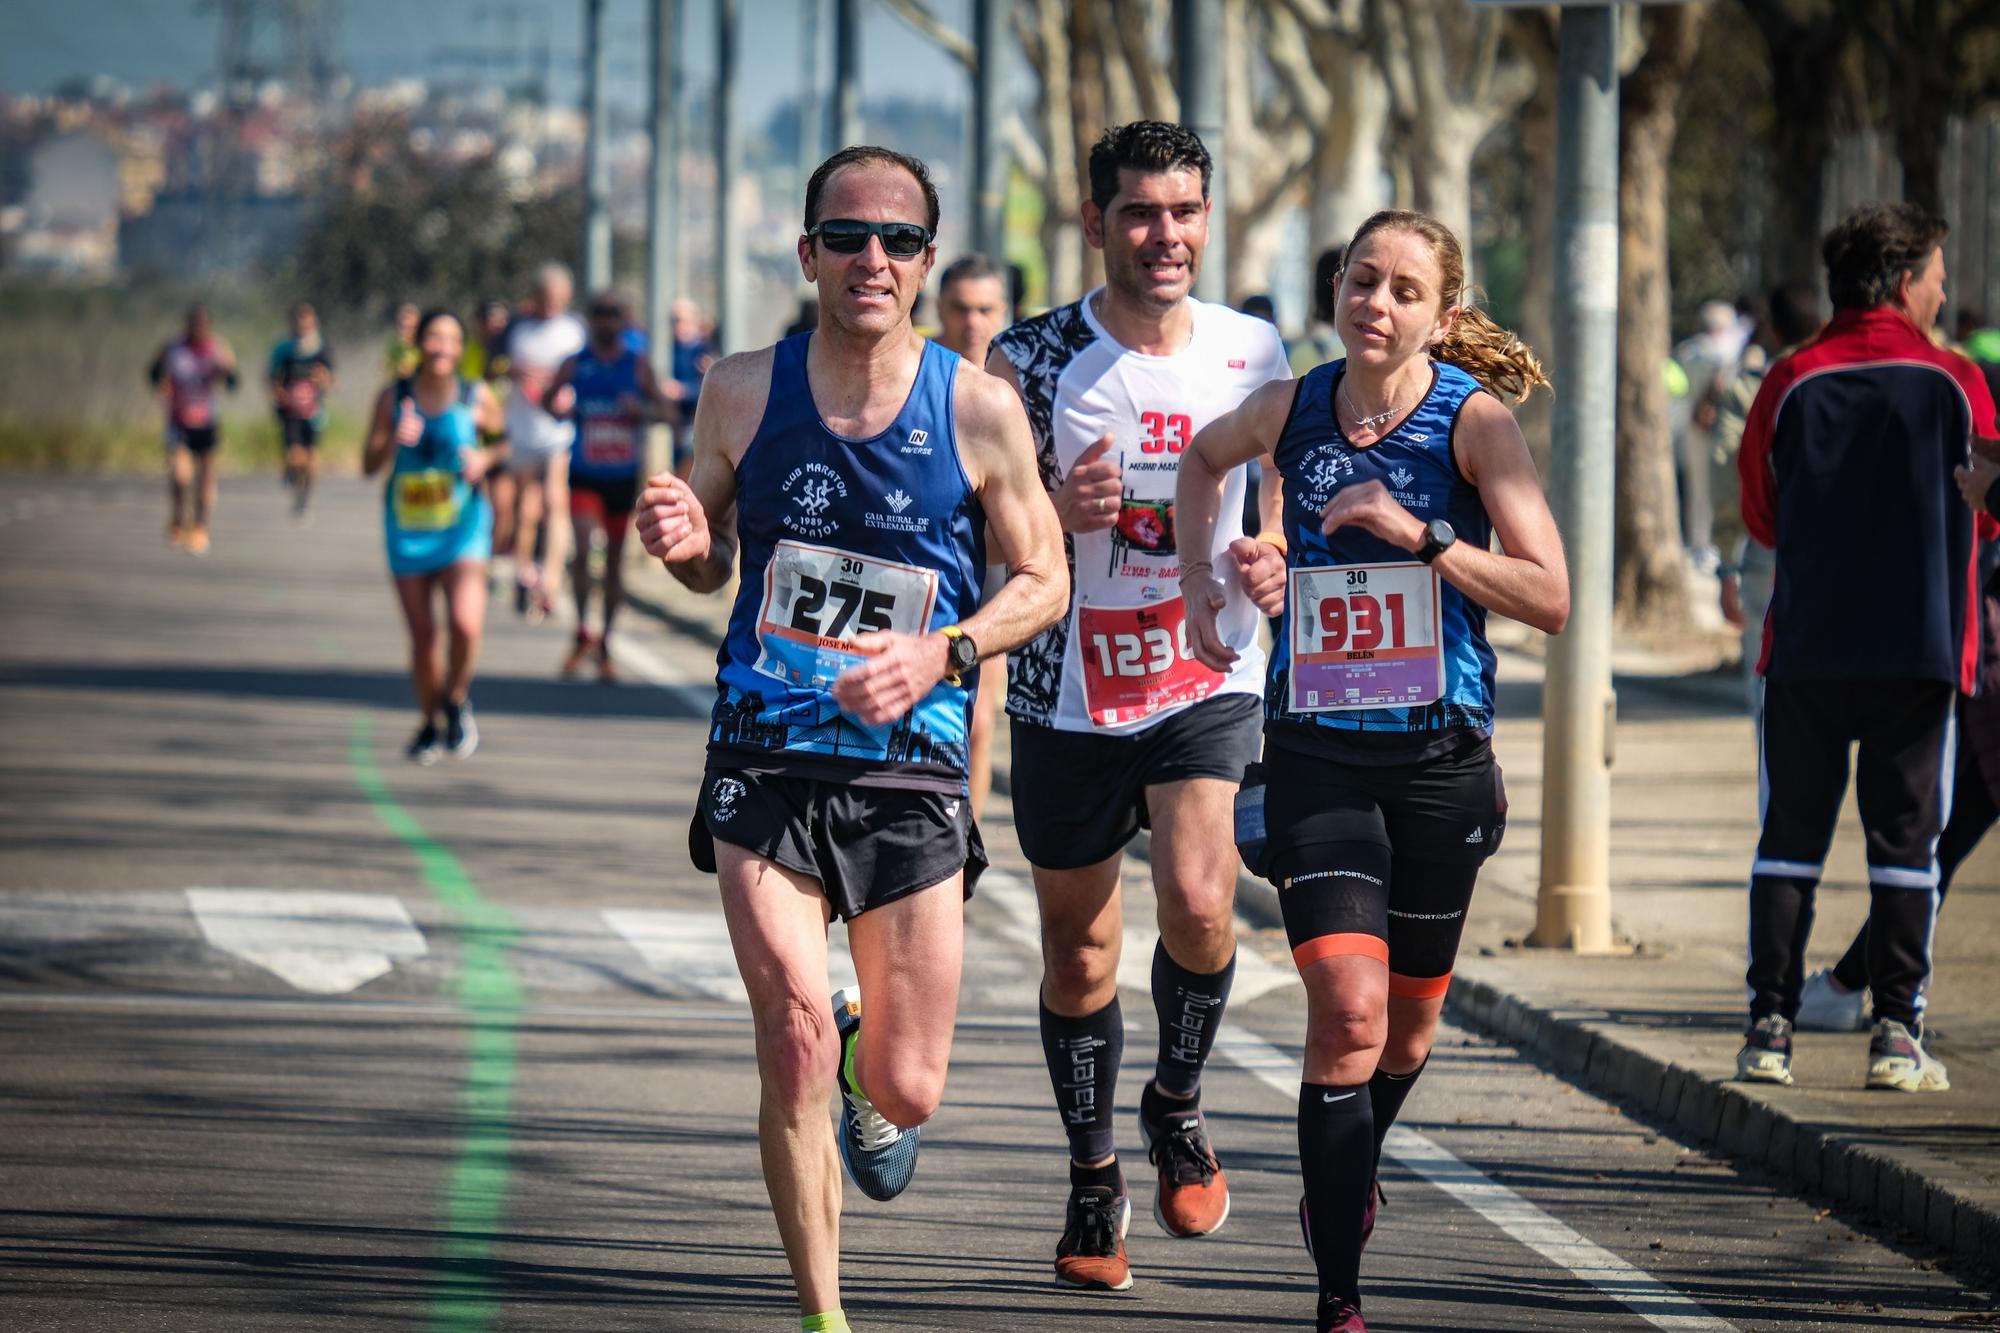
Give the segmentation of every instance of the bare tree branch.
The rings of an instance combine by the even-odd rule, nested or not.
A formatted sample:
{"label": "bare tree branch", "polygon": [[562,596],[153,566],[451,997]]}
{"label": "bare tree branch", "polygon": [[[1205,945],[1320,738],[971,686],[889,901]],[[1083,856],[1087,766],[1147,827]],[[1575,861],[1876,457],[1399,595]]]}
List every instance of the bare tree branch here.
{"label": "bare tree branch", "polygon": [[944,22],[932,11],[925,0],[884,0],[885,6],[922,35],[928,38],[970,71],[976,69],[978,57],[976,49],[971,41]]}

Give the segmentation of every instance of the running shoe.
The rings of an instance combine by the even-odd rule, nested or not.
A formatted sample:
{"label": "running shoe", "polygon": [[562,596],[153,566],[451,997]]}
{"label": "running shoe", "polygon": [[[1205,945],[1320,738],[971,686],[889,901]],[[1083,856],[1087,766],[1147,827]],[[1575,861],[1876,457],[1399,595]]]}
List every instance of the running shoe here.
{"label": "running shoe", "polygon": [[420,765],[429,766],[438,762],[442,754],[438,729],[434,723],[426,722],[413,738],[405,752],[406,758]]}
{"label": "running shoe", "polygon": [[591,633],[586,629],[579,627],[576,632],[572,646],[559,667],[559,674],[562,679],[573,679],[581,669],[584,663],[588,659],[593,643]]}
{"label": "running shoe", "polygon": [[184,546],[186,539],[186,534],[182,525],[177,521],[171,521],[166,528],[166,539],[170,546],[178,548]]}
{"label": "running shoe", "polygon": [[840,1160],[849,1179],[868,1197],[877,1201],[890,1201],[906,1189],[914,1173],[920,1146],[921,1126],[904,1129],[887,1122],[860,1090],[853,1074],[853,1057],[861,1019],[861,996],[857,986],[837,990],[831,1000],[842,1050],[837,1080],[843,1101],[837,1137]]}
{"label": "running shoe", "polygon": [[531,595],[531,589],[526,582],[517,577],[514,595],[514,606],[517,616],[525,617],[528,611]]}
{"label": "running shoe", "polygon": [[210,548],[210,539],[207,527],[198,523],[188,531],[186,538],[186,549],[192,554],[199,556],[207,555]]}
{"label": "running shoe", "polygon": [[1154,1216],[1162,1230],[1172,1237],[1187,1238],[1210,1234],[1220,1229],[1229,1215],[1230,1199],[1227,1181],[1212,1150],[1198,1101],[1177,1102],[1163,1095],[1149,1081],[1142,1095],[1139,1117],[1140,1134],[1148,1149],[1148,1157],[1159,1173]]}
{"label": "running shoe", "polygon": [[1866,988],[1849,991],[1842,989],[1835,980],[1831,969],[1822,968],[1812,973],[1803,983],[1796,1021],[1797,1029],[1804,1030],[1838,1032],[1861,1032],[1870,1030],[1866,1004]]}
{"label": "running shoe", "polygon": [[608,642],[600,635],[597,640],[596,649],[598,679],[601,684],[614,685],[619,682],[618,672],[608,648]]}
{"label": "running shoe", "polygon": [[1865,1085],[1868,1089],[1913,1092],[1946,1091],[1950,1088],[1946,1065],[1924,1050],[1921,1026],[1914,1034],[1904,1023],[1883,1018],[1874,1024],[1869,1047],[1870,1063]]}
{"label": "running shoe", "polygon": [[1366,1333],[1366,1326],[1362,1318],[1358,1303],[1341,1297],[1332,1297],[1322,1294],[1319,1300],[1316,1328],[1319,1333]]}
{"label": "running shoe", "polygon": [[1066,1226],[1056,1250],[1055,1269],[1059,1285],[1076,1289],[1124,1291],[1133,1285],[1124,1242],[1130,1224],[1131,1206],[1122,1179],[1118,1190],[1102,1185],[1072,1187],[1066,1209]]}
{"label": "running shoe", "polygon": [[1791,1069],[1793,1025],[1781,1015],[1771,1014],[1757,1021],[1746,1034],[1745,1044],[1737,1056],[1737,1075],[1740,1080],[1788,1085],[1794,1083]]}
{"label": "running shoe", "polygon": [[446,724],[444,738],[445,746],[454,757],[461,758],[470,757],[479,746],[479,733],[471,703],[468,697],[458,704],[444,703],[443,710]]}

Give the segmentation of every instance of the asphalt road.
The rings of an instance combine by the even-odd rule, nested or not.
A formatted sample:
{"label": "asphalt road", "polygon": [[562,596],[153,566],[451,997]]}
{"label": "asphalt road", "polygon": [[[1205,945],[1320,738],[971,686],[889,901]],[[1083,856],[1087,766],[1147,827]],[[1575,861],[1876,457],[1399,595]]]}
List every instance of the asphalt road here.
{"label": "asphalt road", "polygon": [[[564,634],[497,609],[475,697],[486,741],[478,756],[423,771],[399,759],[412,722],[372,490],[333,480],[310,527],[293,524],[269,481],[226,486],[212,556],[198,561],[164,547],[159,487],[136,481],[0,479],[0,1314],[1,1330],[783,1330],[798,1324],[757,1168],[749,1023],[717,935],[713,885],[688,865],[684,840],[705,733],[696,711],[712,656],[633,616],[623,625],[624,686],[556,682]],[[1448,1029],[1391,1148],[1385,1209],[1364,1269],[1370,1327],[1380,1330],[1887,1329],[1996,1326],[1990,1297],[1913,1250],[1690,1149],[1540,1070],[1509,1048]],[[1206,1329],[1310,1327],[1313,1282],[1297,1232],[1294,1105],[1302,999],[1279,938],[1244,933],[1254,964],[1203,1096],[1236,1200],[1226,1230],[1203,1242],[1171,1242],[1155,1229],[1136,1178],[1132,1292],[1088,1297],[1055,1290],[1049,1265],[1062,1214],[1064,1154],[1034,1031],[1033,909],[1004,801],[988,816],[998,872],[969,907],[967,979],[947,1104],[929,1128],[916,1184],[891,1206],[848,1195],[845,1304],[858,1329]],[[1136,990],[1124,1002],[1135,1062],[1152,1048],[1151,1008]],[[1128,1065],[1119,1125],[1129,1135],[1143,1073]],[[1136,926],[1149,906],[1142,866],[1128,878]]]}

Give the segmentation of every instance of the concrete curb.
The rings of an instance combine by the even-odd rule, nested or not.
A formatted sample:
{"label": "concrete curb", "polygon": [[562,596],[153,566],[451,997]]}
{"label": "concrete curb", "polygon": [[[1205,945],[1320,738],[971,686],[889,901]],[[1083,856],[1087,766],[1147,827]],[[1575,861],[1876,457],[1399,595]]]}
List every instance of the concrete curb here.
{"label": "concrete curb", "polygon": [[1977,1178],[1923,1151],[1903,1147],[1887,1136],[1859,1134],[1846,1127],[1816,1123],[1784,1105],[1785,1089],[1720,1080],[1707,1070],[1646,1048],[1626,1030],[1582,1012],[1569,1013],[1518,996],[1478,977],[1475,961],[1463,959],[1446,998],[1446,1014],[1455,1022],[1534,1052],[1564,1078],[1623,1101],[1640,1116],[1746,1163],[1758,1165],[1950,1252],[1993,1265],[2000,1262],[2000,1211],[1972,1197]]}

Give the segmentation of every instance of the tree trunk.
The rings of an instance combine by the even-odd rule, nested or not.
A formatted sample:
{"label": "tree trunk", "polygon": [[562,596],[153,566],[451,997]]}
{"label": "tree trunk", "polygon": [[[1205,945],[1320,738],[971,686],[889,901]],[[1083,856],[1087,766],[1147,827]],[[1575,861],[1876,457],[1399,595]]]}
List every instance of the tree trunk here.
{"label": "tree trunk", "polygon": [[1076,297],[1082,290],[1082,246],[1078,211],[1080,204],[1079,166],[1073,130],[1069,33],[1065,0],[1037,0],[1036,30],[1042,58],[1039,68],[1041,83],[1040,130],[1047,147],[1048,165],[1040,239],[1048,267],[1047,303],[1053,306]]}
{"label": "tree trunk", "polygon": [[1829,4],[1806,20],[1796,19],[1786,0],[1742,0],[1764,38],[1771,66],[1773,111],[1772,145],[1776,209],[1765,237],[1765,274],[1775,283],[1818,283],[1826,163],[1831,153],[1835,113],[1848,85],[1844,56],[1855,29],[1852,16]]}
{"label": "tree trunk", "polygon": [[1330,246],[1345,245],[1361,221],[1385,204],[1382,147],[1390,106],[1387,86],[1373,63],[1351,48],[1342,68],[1330,72],[1329,82],[1338,109],[1319,136],[1310,185],[1309,253],[1315,256]]}
{"label": "tree trunk", "polygon": [[[1519,122],[1527,180],[1528,218],[1524,272],[1516,332],[1528,346],[1544,356],[1552,353],[1556,207],[1557,30],[1550,18],[1538,12],[1516,11],[1510,15],[1518,45],[1532,62],[1538,74],[1536,92],[1522,110]],[[1544,392],[1530,395],[1516,410],[1516,416],[1538,468],[1546,475],[1550,459],[1553,397]]]}
{"label": "tree trunk", "polygon": [[1632,627],[1678,630],[1691,622],[1687,564],[1680,531],[1672,437],[1663,368],[1670,351],[1670,307],[1667,266],[1667,173],[1677,126],[1676,96],[1695,54],[1703,10],[1688,4],[1645,11],[1646,50],[1638,66],[1622,81],[1620,115],[1620,217],[1615,594],[1620,622]]}
{"label": "tree trunk", "polygon": [[[1097,33],[1092,11],[1105,0],[1077,0],[1069,6],[1070,51],[1072,62],[1069,78],[1072,134],[1076,182],[1076,200],[1080,202],[1087,191],[1087,164],[1090,151],[1108,123],[1103,53],[1097,43]],[[1077,288],[1052,296],[1052,303],[1075,299],[1102,281],[1102,253],[1079,242],[1078,251],[1080,259]],[[1074,206],[1069,214],[1073,220],[1077,216]]]}

